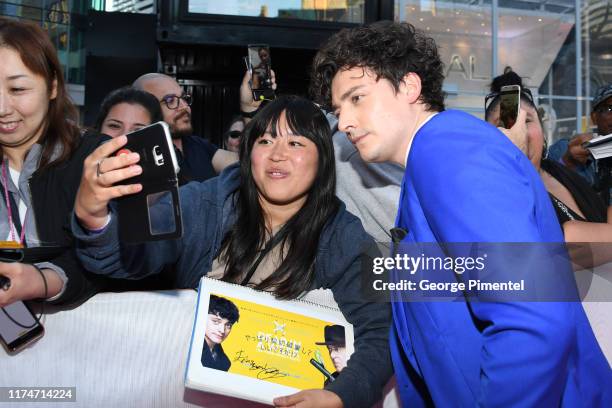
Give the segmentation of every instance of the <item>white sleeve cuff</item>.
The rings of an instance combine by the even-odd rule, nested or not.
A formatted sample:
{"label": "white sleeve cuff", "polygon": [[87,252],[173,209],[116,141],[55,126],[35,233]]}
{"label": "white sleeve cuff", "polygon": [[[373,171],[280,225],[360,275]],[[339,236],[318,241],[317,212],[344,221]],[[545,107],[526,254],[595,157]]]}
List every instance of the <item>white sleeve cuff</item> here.
{"label": "white sleeve cuff", "polygon": [[45,301],[53,301],[57,299],[62,296],[67,286],[68,278],[66,274],[62,268],[56,265],[49,262],[41,262],[39,263],[35,263],[36,266],[41,269],[50,269],[57,273],[63,284],[62,288],[58,294],[49,298]]}
{"label": "white sleeve cuff", "polygon": [[103,226],[100,228],[93,230],[83,227],[83,230],[87,232],[87,234],[93,235],[94,234],[98,234],[104,231],[109,224],[111,220],[111,213],[109,210],[109,212],[107,215],[106,220]]}

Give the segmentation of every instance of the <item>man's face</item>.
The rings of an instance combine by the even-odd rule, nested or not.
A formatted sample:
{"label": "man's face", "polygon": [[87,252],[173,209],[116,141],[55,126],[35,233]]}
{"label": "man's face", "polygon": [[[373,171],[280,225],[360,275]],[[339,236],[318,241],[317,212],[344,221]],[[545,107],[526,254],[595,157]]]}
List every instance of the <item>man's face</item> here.
{"label": "man's face", "polygon": [[593,122],[597,127],[597,131],[598,135],[607,135],[612,133],[612,111],[609,110],[612,105],[612,97],[610,97],[599,104],[596,109],[592,112],[591,117]]}
{"label": "man's face", "polygon": [[[184,100],[180,99],[178,109],[169,109],[164,102],[160,102],[164,121],[169,125],[173,138],[179,138],[185,135],[190,135],[193,131],[191,123],[191,108],[186,104]],[[179,97],[184,94],[180,86],[173,78],[161,77],[145,81],[142,86],[144,90],[154,95],[159,101],[166,97],[174,95]]]}
{"label": "man's face", "polygon": [[341,372],[345,368],[347,364],[346,352],[346,348],[338,345],[328,345],[327,347],[332,361],[337,372]]}
{"label": "man's face", "polygon": [[233,323],[230,323],[228,319],[220,317],[218,314],[208,314],[208,319],[205,332],[205,337],[209,344],[219,344],[223,342],[227,337],[230,333],[233,325]]}
{"label": "man's face", "polygon": [[376,79],[376,74],[366,68],[358,67],[339,71],[332,80],[332,104],[339,121],[339,130],[346,132],[349,139],[356,147],[364,160],[370,162],[380,162],[391,161],[404,165],[405,156],[409,141],[409,137],[416,127],[416,116],[403,84],[397,94],[391,82],[385,79]]}

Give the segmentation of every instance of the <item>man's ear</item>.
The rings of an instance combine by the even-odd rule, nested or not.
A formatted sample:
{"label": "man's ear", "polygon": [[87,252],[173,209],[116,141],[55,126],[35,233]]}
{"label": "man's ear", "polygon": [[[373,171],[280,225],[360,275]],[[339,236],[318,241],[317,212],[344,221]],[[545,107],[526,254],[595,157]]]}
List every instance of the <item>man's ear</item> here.
{"label": "man's ear", "polygon": [[590,115],[591,121],[594,126],[598,126],[597,122],[598,120],[598,113],[596,111],[592,111]]}
{"label": "man's ear", "polygon": [[53,79],[52,83],[51,84],[50,96],[49,99],[52,100],[56,98],[57,96],[57,89],[58,83],[57,79]]}
{"label": "man's ear", "polygon": [[409,103],[416,103],[420,99],[422,87],[421,86],[421,79],[417,74],[413,72],[409,72],[404,76],[400,85],[399,92],[405,95],[408,99]]}

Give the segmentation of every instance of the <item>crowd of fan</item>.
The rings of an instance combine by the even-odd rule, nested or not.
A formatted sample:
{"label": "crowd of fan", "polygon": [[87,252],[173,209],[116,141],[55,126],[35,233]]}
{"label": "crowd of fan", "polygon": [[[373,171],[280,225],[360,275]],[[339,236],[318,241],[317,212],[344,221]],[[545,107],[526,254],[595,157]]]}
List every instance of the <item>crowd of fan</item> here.
{"label": "crowd of fan", "polygon": [[[429,372],[420,372],[407,343],[397,342],[390,348],[391,306],[362,300],[359,289],[359,244],[391,240],[390,229],[406,224],[407,239],[471,241],[500,239],[504,235],[486,235],[488,230],[508,228],[507,241],[556,240],[558,230],[567,242],[612,242],[612,212],[599,193],[607,188],[597,179],[596,163],[582,145],[594,135],[581,134],[547,148],[538,103],[523,86],[521,112],[513,129],[503,129],[499,120],[500,90],[504,85],[523,85],[519,74],[509,71],[492,81],[484,121],[444,108],[442,67],[434,41],[407,24],[381,23],[355,30],[344,30],[321,49],[313,64],[311,95],[316,104],[305,97],[282,95],[271,101],[253,101],[247,71],[240,86],[240,114],[235,117],[223,137],[221,149],[193,132],[191,121],[192,96],[185,93],[174,78],[160,73],[145,73],[131,84],[110,93],[101,104],[98,117],[89,129],[79,128],[75,108],[69,99],[57,55],[45,33],[33,24],[0,19],[0,143],[3,155],[1,180],[0,227],[2,239],[30,247],[52,245],[63,248],[62,252],[36,264],[0,262],[0,273],[12,281],[9,290],[0,290],[0,306],[31,298],[59,304],[75,304],[101,291],[191,288],[205,275],[273,292],[278,298],[293,299],[314,288],[330,288],[339,307],[360,335],[355,351],[339,378],[324,389],[298,394],[312,406],[372,406],[395,369],[400,387],[420,376],[429,391],[401,391],[404,404],[418,394],[426,401],[444,401]],[[528,221],[555,232],[536,236],[521,235],[512,215],[475,228],[468,226],[473,214],[458,214],[449,207],[471,205],[476,213],[487,206],[478,199],[490,181],[471,185],[469,197],[458,195],[451,180],[448,190],[432,193],[440,208],[428,207],[419,189],[436,189],[438,170],[430,167],[431,180],[406,165],[418,161],[418,154],[437,155],[423,146],[427,132],[437,131],[445,119],[450,131],[481,132],[515,157],[520,150],[535,169],[525,170],[525,157],[515,160],[527,179],[536,173],[540,179],[520,200],[519,207],[534,205]],[[142,186],[116,184],[141,172],[138,154],[114,155],[126,142],[126,134],[162,120],[169,126],[180,167],[179,182],[185,232],[181,239],[130,246],[118,243],[117,218],[111,201],[139,191]],[[612,134],[612,85],[600,87],[593,100],[591,118],[599,135]],[[457,173],[470,166],[470,153],[457,150]],[[399,311],[394,309],[395,338],[405,339]],[[473,236],[444,231],[443,223],[464,226]],[[427,219],[427,234],[407,216],[418,213]],[[493,379],[485,403],[496,398]],[[292,397],[275,401],[281,407],[297,401]],[[499,177],[494,171],[482,164],[483,175]],[[503,206],[503,193],[488,206]],[[535,399],[541,406],[560,396]],[[548,191],[548,203],[540,201],[539,191]],[[556,212],[558,225],[546,224]],[[437,200],[452,199],[447,206]]]}

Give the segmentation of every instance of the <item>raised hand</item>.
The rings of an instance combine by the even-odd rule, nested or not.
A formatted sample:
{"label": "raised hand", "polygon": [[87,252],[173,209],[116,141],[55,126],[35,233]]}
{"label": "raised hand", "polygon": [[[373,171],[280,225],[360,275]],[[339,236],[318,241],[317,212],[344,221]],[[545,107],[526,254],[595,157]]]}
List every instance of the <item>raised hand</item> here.
{"label": "raised hand", "polygon": [[101,145],[85,159],[81,181],[75,202],[75,214],[82,226],[90,230],[100,229],[106,224],[108,215],[108,204],[110,200],[123,196],[136,193],[142,190],[142,184],[116,185],[116,183],[140,174],[143,169],[137,164],[140,159],[138,153],[121,154],[117,156],[113,156],[115,152],[125,145],[127,141],[127,136],[119,136]]}

